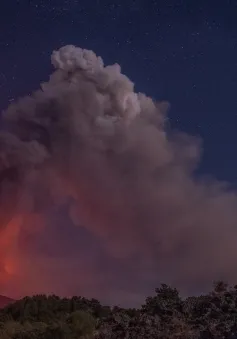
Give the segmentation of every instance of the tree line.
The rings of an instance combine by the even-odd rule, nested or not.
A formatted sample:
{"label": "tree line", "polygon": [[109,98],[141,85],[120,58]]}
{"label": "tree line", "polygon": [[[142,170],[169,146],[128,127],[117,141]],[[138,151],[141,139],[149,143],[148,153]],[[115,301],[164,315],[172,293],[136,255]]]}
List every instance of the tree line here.
{"label": "tree line", "polygon": [[164,284],[157,288],[154,295],[147,297],[143,305],[139,309],[103,306],[97,299],[88,299],[81,297],[63,298],[53,295],[38,295],[31,297],[26,297],[0,310],[0,339],[114,339],[193,339],[237,339],[237,286],[229,286],[222,282],[215,282],[212,291],[204,295],[182,298],[177,289]]}

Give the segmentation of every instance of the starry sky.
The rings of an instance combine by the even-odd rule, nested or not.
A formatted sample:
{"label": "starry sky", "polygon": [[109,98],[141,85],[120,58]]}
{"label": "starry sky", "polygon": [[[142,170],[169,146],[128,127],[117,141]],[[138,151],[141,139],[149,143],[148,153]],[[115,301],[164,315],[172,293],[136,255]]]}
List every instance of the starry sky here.
{"label": "starry sky", "polygon": [[[237,76],[237,0],[186,1],[182,0],[129,0],[125,2],[112,0],[17,0],[8,0],[1,3],[0,26],[0,86],[1,90],[0,107],[4,108],[11,99],[30,92],[37,87],[40,81],[46,80],[51,69],[49,58],[52,51],[66,44],[73,44],[92,50],[103,57],[106,64],[119,63],[124,71],[135,83],[136,89],[156,99],[168,100],[171,105],[169,120],[170,125],[203,138],[204,146],[201,171],[212,174],[221,179],[237,182],[236,168],[237,164],[234,155],[237,138],[236,128],[237,120],[237,100],[236,96]],[[23,69],[27,66],[30,71],[26,75]]]}
{"label": "starry sky", "polygon": [[[5,107],[9,100],[37,88],[40,81],[47,79],[51,65],[49,59],[52,50],[67,44],[73,44],[94,50],[99,55],[103,56],[105,63],[119,62],[123,70],[135,83],[137,89],[155,98],[168,100],[171,104],[169,115],[171,125],[190,133],[201,136],[204,141],[204,150],[201,170],[213,174],[220,179],[237,182],[236,170],[237,162],[233,156],[237,139],[236,129],[237,119],[237,101],[236,97],[237,75],[237,0],[200,1],[170,0],[127,0],[126,2],[105,0],[28,0],[7,0],[1,5],[0,24],[0,57],[1,61],[0,78],[1,93],[0,108]],[[30,71],[26,75],[23,71],[26,65]]]}

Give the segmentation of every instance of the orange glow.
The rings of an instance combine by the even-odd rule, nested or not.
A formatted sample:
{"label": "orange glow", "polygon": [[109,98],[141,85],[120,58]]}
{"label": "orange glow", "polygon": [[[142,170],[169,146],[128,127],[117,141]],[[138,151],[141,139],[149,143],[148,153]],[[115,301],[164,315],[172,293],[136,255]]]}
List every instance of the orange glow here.
{"label": "orange glow", "polygon": [[16,273],[17,267],[17,255],[16,255],[18,239],[23,220],[22,216],[16,216],[11,219],[9,223],[4,227],[0,234],[0,260],[2,264],[0,282],[4,282],[8,281],[10,277]]}
{"label": "orange glow", "polygon": [[10,259],[12,260],[9,259],[8,261],[7,259],[4,265],[5,272],[9,275],[14,275],[15,269],[16,271],[16,266],[14,260]]}
{"label": "orange glow", "polygon": [[26,263],[26,259],[20,249],[19,242],[22,229],[28,233],[32,233],[36,234],[42,231],[45,225],[44,215],[39,214],[35,213],[30,213],[28,214],[23,214],[14,216],[6,225],[2,225],[0,229],[0,285],[1,293],[6,293],[12,295],[12,294],[16,295],[20,294],[27,284],[27,282],[23,282],[30,279],[27,275],[28,269],[29,269]]}

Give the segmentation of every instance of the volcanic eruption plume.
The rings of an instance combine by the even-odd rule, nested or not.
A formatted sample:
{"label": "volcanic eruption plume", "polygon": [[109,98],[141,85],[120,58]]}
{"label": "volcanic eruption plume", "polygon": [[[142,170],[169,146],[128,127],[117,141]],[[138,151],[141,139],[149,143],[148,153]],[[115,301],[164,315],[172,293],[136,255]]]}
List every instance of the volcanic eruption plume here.
{"label": "volcanic eruption plume", "polygon": [[207,287],[215,279],[225,279],[231,282],[237,281],[236,265],[237,261],[237,194],[224,183],[195,177],[194,173],[200,158],[200,139],[181,133],[166,133],[166,112],[169,105],[165,102],[155,102],[144,94],[134,92],[134,84],[122,73],[119,64],[104,67],[102,59],[90,51],[72,46],[66,46],[52,53],[52,63],[56,70],[38,91],[11,104],[2,114],[0,144],[0,291],[14,297],[35,293],[57,293],[63,295],[77,294],[92,296],[111,302],[141,302],[144,296],[161,282],[173,283],[184,292],[192,292]]}

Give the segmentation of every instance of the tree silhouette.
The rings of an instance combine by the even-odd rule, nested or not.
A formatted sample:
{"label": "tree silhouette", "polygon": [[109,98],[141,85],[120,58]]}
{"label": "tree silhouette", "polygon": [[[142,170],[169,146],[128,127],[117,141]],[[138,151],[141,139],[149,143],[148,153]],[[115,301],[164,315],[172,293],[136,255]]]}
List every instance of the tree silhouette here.
{"label": "tree silhouette", "polygon": [[49,296],[39,295],[24,298],[0,310],[0,339],[118,339],[151,339],[155,338],[170,339],[237,339],[237,286],[231,287],[220,281],[214,283],[212,291],[204,295],[190,297],[182,299],[177,289],[164,284],[157,288],[154,295],[147,297],[144,304],[140,309],[115,307],[102,306],[97,299],[88,299],[81,297],[63,298],[53,295]]}

